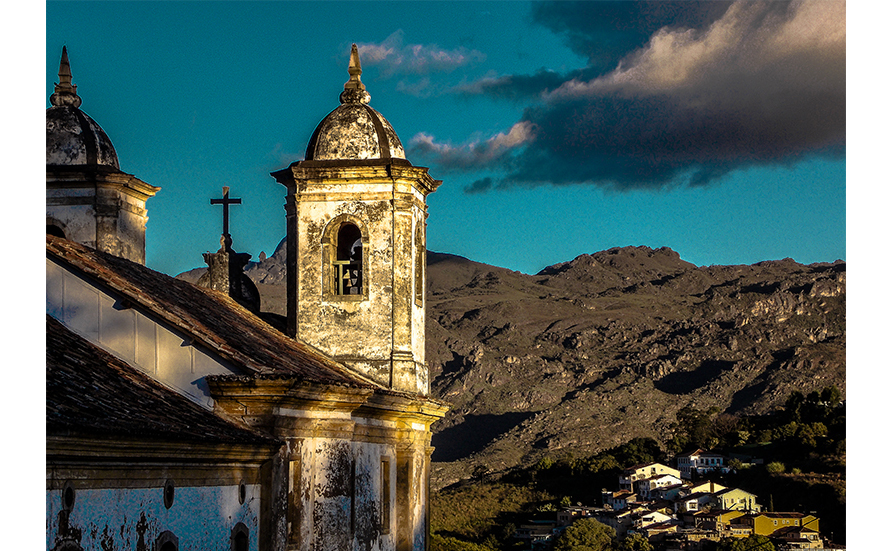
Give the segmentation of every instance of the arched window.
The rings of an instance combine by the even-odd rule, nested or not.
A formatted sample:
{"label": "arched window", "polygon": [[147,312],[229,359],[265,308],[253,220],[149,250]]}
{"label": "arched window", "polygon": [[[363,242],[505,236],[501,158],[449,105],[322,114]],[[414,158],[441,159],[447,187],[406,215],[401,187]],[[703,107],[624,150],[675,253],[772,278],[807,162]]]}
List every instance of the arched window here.
{"label": "arched window", "polygon": [[233,528],[231,532],[231,551],[249,551],[249,531],[245,523],[239,522]]}
{"label": "arched window", "polygon": [[356,225],[348,222],[341,225],[337,230],[335,246],[336,255],[333,263],[334,295],[363,295],[363,259],[362,234]]}
{"label": "arched window", "polygon": [[47,225],[46,229],[46,233],[57,237],[66,238],[65,234],[63,230],[57,226],[53,225]]}
{"label": "arched window", "polygon": [[178,551],[178,537],[170,531],[163,531],[155,541],[154,547],[154,551]]}

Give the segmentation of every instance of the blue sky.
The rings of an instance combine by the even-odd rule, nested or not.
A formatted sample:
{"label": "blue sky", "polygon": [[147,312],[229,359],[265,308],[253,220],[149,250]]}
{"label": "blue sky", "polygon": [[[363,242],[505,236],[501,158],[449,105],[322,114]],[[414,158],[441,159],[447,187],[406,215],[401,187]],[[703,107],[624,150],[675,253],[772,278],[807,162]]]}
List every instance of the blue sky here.
{"label": "blue sky", "polygon": [[315,125],[339,103],[352,42],[358,43],[371,106],[383,114],[397,131],[413,164],[427,166],[443,184],[431,197],[427,248],[529,273],[582,254],[625,245],[668,246],[695,265],[738,264],[790,257],[804,263],[846,259],[845,3],[824,0],[801,3],[481,2],[47,2],[46,6],[46,107],[58,73],[60,50],[66,44],[83,110],[103,127],[117,148],[121,169],[163,189],[148,204],[147,265],[172,275],[204,264],[200,253],[219,247],[221,211],[209,202],[226,184],[243,203],[232,208],[231,231],[237,251],[271,254],[284,234],[283,189],[268,174],[301,159]]}

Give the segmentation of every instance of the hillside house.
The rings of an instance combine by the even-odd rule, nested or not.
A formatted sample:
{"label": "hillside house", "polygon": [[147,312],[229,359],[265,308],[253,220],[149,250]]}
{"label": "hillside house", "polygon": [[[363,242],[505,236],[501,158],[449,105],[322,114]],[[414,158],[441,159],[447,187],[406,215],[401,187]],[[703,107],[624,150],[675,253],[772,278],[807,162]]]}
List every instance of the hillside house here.
{"label": "hillside house", "polygon": [[713,502],[713,494],[706,492],[699,492],[678,497],[674,502],[674,511],[678,514],[697,511]]}
{"label": "hillside house", "polygon": [[692,517],[694,528],[721,533],[730,531],[730,525],[732,520],[746,514],[742,511],[738,510],[720,510],[702,511],[696,512]]}
{"label": "hillside house", "polygon": [[659,500],[673,501],[677,498],[690,490],[690,486],[686,483],[683,482],[679,484],[674,484],[653,489],[651,492],[652,499]]}
{"label": "hillside house", "polygon": [[709,493],[715,493],[726,489],[727,488],[715,482],[707,480],[697,483],[688,483],[688,493],[695,493],[702,492]]}
{"label": "hillside house", "polygon": [[656,523],[635,530],[635,532],[639,533],[645,536],[652,544],[660,542],[666,539],[671,534],[677,533],[679,529],[679,522],[673,520],[669,520],[664,522]]}
{"label": "hillside house", "polygon": [[599,509],[591,507],[576,506],[563,509],[557,513],[557,523],[559,527],[563,527],[568,526],[578,519],[590,517],[594,515]]}
{"label": "hillside house", "polygon": [[657,524],[676,520],[673,516],[661,511],[643,509],[635,511],[632,515],[632,526],[637,530],[641,529],[654,524]]}
{"label": "hillside house", "polygon": [[806,528],[815,532],[819,532],[819,519],[813,515],[794,512],[761,512],[747,514],[731,520],[732,528],[736,525],[750,529],[753,534],[762,535],[772,537],[780,530],[785,530],[791,528],[801,529]]}
{"label": "hillside house", "polygon": [[638,502],[638,495],[628,490],[620,490],[615,492],[611,492],[606,490],[602,490],[602,500],[604,507],[616,510],[622,510],[627,508],[632,504]]}
{"label": "hillside house", "polygon": [[634,505],[630,508],[619,510],[602,510],[596,513],[594,517],[597,521],[614,529],[619,537],[624,536],[633,525],[634,510],[641,508],[639,505]]}
{"label": "hillside house", "polygon": [[729,472],[730,468],[727,465],[727,458],[721,454],[713,453],[700,449],[676,456],[676,462],[681,477],[688,480],[706,473],[715,471],[725,473]]}
{"label": "hillside house", "polygon": [[546,521],[533,521],[529,523],[521,525],[514,534],[514,538],[526,541],[531,549],[550,543],[561,531],[555,521]]}
{"label": "hillside house", "polygon": [[634,485],[636,481],[660,475],[667,474],[680,478],[680,474],[678,470],[659,463],[652,462],[633,466],[624,470],[619,477],[619,488],[622,490],[634,491]]}
{"label": "hillside house", "polygon": [[636,493],[643,499],[654,499],[656,496],[656,490],[666,487],[673,486],[678,486],[682,484],[682,480],[677,476],[667,473],[653,476],[635,481],[634,485]]}
{"label": "hillside house", "polygon": [[788,549],[816,549],[825,547],[819,532],[810,528],[791,526],[793,527],[782,528],[776,531],[772,537],[781,540]]}
{"label": "hillside house", "polygon": [[732,488],[728,488],[721,491],[714,493],[714,506],[719,509],[759,512],[762,510],[760,505],[756,502],[757,496],[753,494],[740,489]]}

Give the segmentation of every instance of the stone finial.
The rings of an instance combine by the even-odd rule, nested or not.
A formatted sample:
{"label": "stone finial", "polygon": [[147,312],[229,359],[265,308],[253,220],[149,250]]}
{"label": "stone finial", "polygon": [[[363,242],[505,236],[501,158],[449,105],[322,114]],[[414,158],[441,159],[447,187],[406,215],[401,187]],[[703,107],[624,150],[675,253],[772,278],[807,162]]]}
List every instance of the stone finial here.
{"label": "stone finial", "polygon": [[49,100],[53,106],[60,106],[69,105],[76,108],[80,106],[82,102],[81,98],[76,94],[76,85],[72,85],[72,78],[67,51],[67,47],[63,46],[59,72],[59,83],[55,84],[54,91]]}
{"label": "stone finial", "polygon": [[360,103],[367,104],[370,100],[370,96],[361,80],[362,71],[357,44],[353,43],[351,50],[348,72],[350,76],[349,80],[344,84],[344,90],[339,97],[342,104],[347,103]]}

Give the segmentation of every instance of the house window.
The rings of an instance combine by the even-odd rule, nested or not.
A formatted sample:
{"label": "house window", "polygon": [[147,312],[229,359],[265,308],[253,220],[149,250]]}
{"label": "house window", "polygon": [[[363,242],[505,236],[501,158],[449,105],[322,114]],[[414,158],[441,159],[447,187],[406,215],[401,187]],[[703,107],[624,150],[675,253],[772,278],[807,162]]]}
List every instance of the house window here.
{"label": "house window", "polygon": [[334,278],[334,295],[361,295],[363,287],[363,257],[362,236],[358,227],[351,223],[344,223],[338,228],[335,245],[335,258],[333,262],[332,274]]}
{"label": "house window", "polygon": [[380,532],[387,535],[390,531],[391,490],[391,477],[390,458],[386,457],[381,457],[381,500],[380,523]]}

